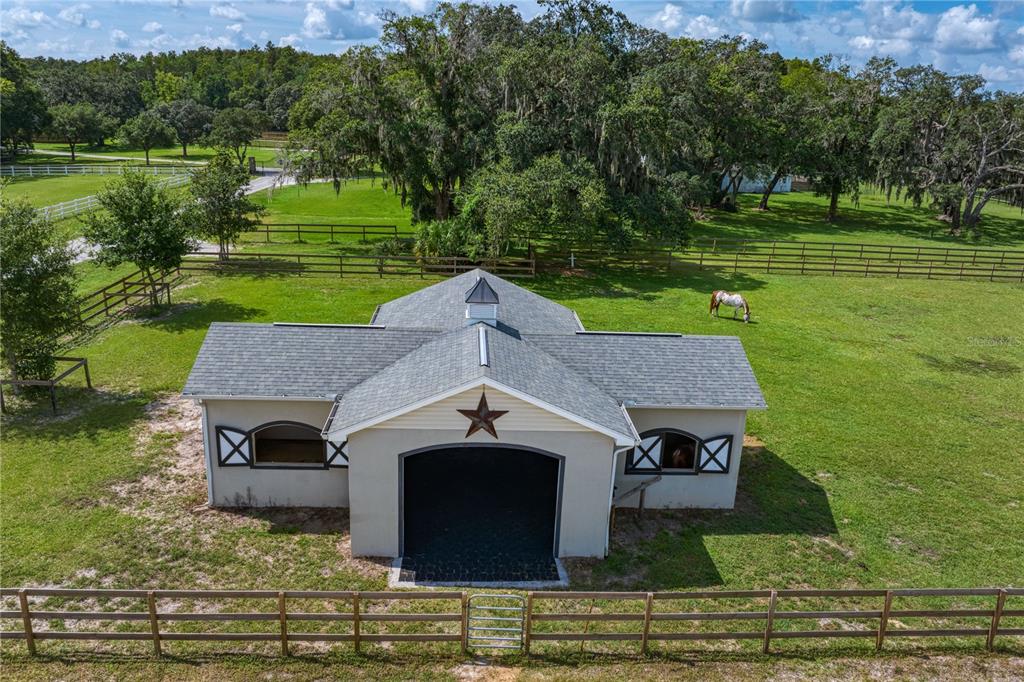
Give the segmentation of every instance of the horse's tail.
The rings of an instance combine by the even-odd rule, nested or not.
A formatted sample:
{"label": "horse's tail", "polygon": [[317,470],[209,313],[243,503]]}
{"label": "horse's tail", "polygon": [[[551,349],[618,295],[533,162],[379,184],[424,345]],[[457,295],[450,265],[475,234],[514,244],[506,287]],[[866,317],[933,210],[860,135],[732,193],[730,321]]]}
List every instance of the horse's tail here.
{"label": "horse's tail", "polygon": [[714,312],[720,290],[716,290],[712,292],[711,297],[709,309],[709,314]]}

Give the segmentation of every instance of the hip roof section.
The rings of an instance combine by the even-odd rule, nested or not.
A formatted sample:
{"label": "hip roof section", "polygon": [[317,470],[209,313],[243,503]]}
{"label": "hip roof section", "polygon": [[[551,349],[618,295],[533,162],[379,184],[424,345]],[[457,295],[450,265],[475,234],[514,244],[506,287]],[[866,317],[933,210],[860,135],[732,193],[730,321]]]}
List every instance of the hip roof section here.
{"label": "hip roof section", "polygon": [[[503,325],[520,332],[555,333],[572,334],[582,329],[574,312],[570,309],[480,269],[476,269],[381,305],[373,317],[372,324],[383,325],[391,329],[422,329],[452,331],[466,326],[465,308],[469,292],[487,299],[493,293],[500,302],[499,322]],[[477,283],[484,278],[490,293],[485,296],[484,286]]]}

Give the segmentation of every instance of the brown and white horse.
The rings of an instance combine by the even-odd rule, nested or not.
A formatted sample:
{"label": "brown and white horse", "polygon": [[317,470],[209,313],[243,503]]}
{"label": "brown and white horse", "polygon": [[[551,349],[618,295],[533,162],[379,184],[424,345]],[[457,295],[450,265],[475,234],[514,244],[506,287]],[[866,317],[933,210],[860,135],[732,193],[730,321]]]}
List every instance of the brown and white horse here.
{"label": "brown and white horse", "polygon": [[718,316],[719,305],[725,305],[734,308],[734,318],[741,307],[744,311],[743,320],[746,324],[750,319],[750,306],[743,296],[720,290],[712,292],[709,313]]}

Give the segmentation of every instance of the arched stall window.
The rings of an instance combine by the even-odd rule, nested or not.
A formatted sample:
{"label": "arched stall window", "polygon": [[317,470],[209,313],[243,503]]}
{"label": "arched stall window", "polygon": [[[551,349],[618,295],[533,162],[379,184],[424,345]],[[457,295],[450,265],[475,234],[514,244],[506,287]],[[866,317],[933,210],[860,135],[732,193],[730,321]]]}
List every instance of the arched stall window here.
{"label": "arched stall window", "polygon": [[625,474],[642,474],[653,473],[666,474],[727,473],[729,468],[732,435],[717,436],[706,440],[681,430],[665,428],[647,431],[641,434],[640,444],[628,452],[625,470]]}
{"label": "arched stall window", "polygon": [[347,442],[324,441],[320,429],[312,425],[289,421],[275,421],[258,426],[248,431],[222,425],[216,426],[216,443],[219,465],[223,467],[243,466],[257,468],[348,468]]}
{"label": "arched stall window", "polygon": [[316,466],[323,467],[325,463],[325,445],[319,429],[308,425],[295,422],[275,422],[258,427],[252,431],[253,453],[253,463],[255,467],[280,465],[287,466]]}

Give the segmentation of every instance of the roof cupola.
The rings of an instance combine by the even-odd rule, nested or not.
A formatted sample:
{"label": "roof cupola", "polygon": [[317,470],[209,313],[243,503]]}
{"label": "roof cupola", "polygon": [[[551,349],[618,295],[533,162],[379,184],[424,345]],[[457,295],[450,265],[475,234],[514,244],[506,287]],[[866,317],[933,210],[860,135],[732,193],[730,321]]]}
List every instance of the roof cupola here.
{"label": "roof cupola", "polygon": [[465,300],[466,306],[466,318],[469,324],[483,322],[495,327],[497,323],[497,312],[499,300],[497,294],[484,277],[479,277],[473,287],[467,292]]}

